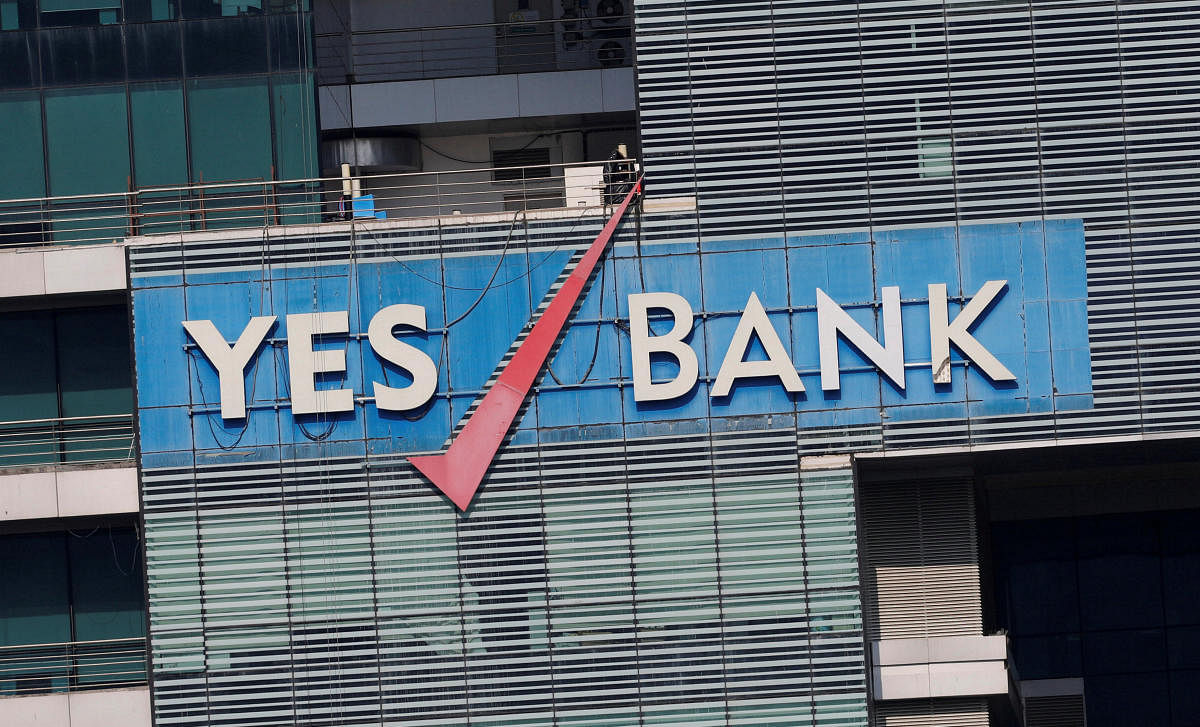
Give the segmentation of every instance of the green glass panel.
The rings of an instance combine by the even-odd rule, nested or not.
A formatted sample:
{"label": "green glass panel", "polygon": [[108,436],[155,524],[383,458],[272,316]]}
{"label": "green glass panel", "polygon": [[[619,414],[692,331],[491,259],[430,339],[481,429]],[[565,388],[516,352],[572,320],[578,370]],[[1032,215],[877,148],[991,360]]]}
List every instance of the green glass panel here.
{"label": "green glass panel", "polygon": [[16,424],[0,424],[0,466],[58,462],[58,445],[51,423],[29,423],[29,420],[53,419],[58,416],[58,407],[52,314],[48,312],[22,312],[0,315],[0,340],[6,342],[0,348],[0,370],[6,373],[0,380],[0,422],[27,422]]}
{"label": "green glass panel", "polygon": [[45,196],[45,185],[42,146],[40,98],[36,92],[11,92],[0,94],[0,129],[5,130],[0,135],[0,157],[3,161],[4,173],[0,175],[0,200]]}
{"label": "green glass panel", "polygon": [[[125,309],[118,306],[61,312],[57,316],[58,363],[63,417],[95,417],[105,415],[130,415],[133,404],[129,359],[130,335]],[[64,422],[64,450],[68,461],[88,461],[122,459],[130,456],[132,435],[129,419],[125,417],[108,417],[99,419],[84,419]]]}
{"label": "green glass panel", "polygon": [[68,539],[71,579],[71,599],[76,641],[106,643],[80,643],[76,649],[77,679],[82,683],[111,683],[144,679],[144,642],[128,640],[145,636],[145,620],[142,589],[140,546],[133,528],[103,528],[86,537],[72,537]]}
{"label": "green glass panel", "polygon": [[[277,166],[277,180],[310,179],[318,176],[317,141],[312,74],[277,74],[273,81],[276,162]],[[275,201],[282,224],[309,224],[320,222],[320,201],[310,185],[286,185],[275,188]]]}
{"label": "green glass panel", "polygon": [[182,85],[178,81],[131,86],[131,99],[135,176],[138,188],[154,186],[183,185],[187,183],[186,127],[184,118]]}
{"label": "green glass panel", "polygon": [[130,334],[125,308],[121,306],[103,307],[59,312],[57,316],[58,353],[62,391],[62,414],[67,417],[118,414],[129,414],[132,410],[132,397],[129,354]]}
{"label": "green glass panel", "polygon": [[71,639],[67,585],[68,581],[64,533],[4,536],[0,538],[0,602],[0,646],[41,645],[36,649],[6,650],[0,677],[0,694],[56,691],[65,688],[69,664],[64,644]]}
{"label": "green glass panel", "polygon": [[135,531],[131,528],[104,528],[87,537],[71,537],[68,542],[72,579],[72,597],[76,640],[84,641],[141,637],[145,634],[140,547]]}
{"label": "green glass panel", "polygon": [[126,191],[130,172],[125,89],[123,85],[86,88],[59,89],[46,92],[45,103],[50,169],[50,190],[54,196]]}
{"label": "green glass panel", "polygon": [[0,592],[0,644],[9,645],[59,643],[70,640],[66,563],[63,533],[47,534],[17,535],[0,537],[0,575],[5,586]]}
{"label": "green glass panel", "polygon": [[58,11],[68,11],[87,10],[109,8],[120,8],[120,0],[40,0],[40,7],[43,12]]}
{"label": "green glass panel", "polygon": [[272,158],[268,77],[197,79],[187,82],[194,182],[208,182],[265,179],[271,178]]}
{"label": "green glass panel", "polygon": [[273,83],[275,124],[275,138],[278,178],[282,180],[305,179],[317,176],[317,137],[315,117],[315,100],[311,74],[283,74],[276,76]]}

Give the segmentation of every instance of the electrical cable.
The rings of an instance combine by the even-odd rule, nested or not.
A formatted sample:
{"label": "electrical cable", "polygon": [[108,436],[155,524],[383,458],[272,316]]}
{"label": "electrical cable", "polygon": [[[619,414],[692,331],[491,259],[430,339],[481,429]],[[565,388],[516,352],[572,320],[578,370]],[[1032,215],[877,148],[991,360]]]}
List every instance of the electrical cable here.
{"label": "electrical cable", "polygon": [[[502,288],[522,280],[545,264],[567,244],[563,242],[551,248],[539,262],[513,277],[500,283],[495,283],[488,287],[454,286],[432,278],[427,277],[392,255],[391,259],[407,271],[424,281],[436,286],[444,290],[454,290],[476,292]],[[563,235],[565,237],[570,235],[589,212],[597,208],[593,205],[585,208]]]}
{"label": "electrical cable", "polygon": [[513,221],[510,227],[502,249],[499,254],[498,261],[487,283],[474,302],[468,307],[466,311],[452,321],[445,324],[445,328],[448,329],[465,319],[479,304],[490,289],[498,273],[504,262],[506,254],[511,242],[516,223],[523,211],[519,209],[514,215]]}
{"label": "electrical cable", "polygon": [[[419,144],[424,148],[438,155],[450,160],[468,164],[492,164],[492,160],[471,160],[465,159],[448,154],[438,149],[433,147],[422,140],[418,139]],[[539,133],[534,136],[524,145],[515,149],[507,150],[502,151],[522,151],[528,148],[539,139],[550,135],[546,133]]]}
{"label": "electrical cable", "polygon": [[[598,352],[601,335],[601,329],[603,325],[604,289],[607,267],[601,259],[600,264],[601,269],[599,282],[600,292],[598,319],[596,326],[596,332],[591,360],[582,376],[573,386],[577,386],[583,383],[590,376],[598,357]],[[546,368],[552,379],[560,386],[565,386],[552,369],[552,361],[547,358]]]}

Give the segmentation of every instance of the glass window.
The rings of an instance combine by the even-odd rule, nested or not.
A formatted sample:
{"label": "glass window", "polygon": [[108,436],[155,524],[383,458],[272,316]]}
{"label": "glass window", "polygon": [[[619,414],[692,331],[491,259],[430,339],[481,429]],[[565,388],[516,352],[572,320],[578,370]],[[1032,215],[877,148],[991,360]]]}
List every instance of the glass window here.
{"label": "glass window", "polygon": [[70,417],[128,413],[132,411],[132,400],[129,326],[125,308],[121,306],[102,307],[58,312],[56,316],[56,336],[58,344],[58,362],[63,416]]}
{"label": "glass window", "polygon": [[37,22],[37,16],[36,0],[0,0],[0,30],[11,30],[36,27]]}
{"label": "glass window", "polygon": [[[0,645],[59,645],[71,640],[67,563],[62,533],[0,536],[0,579],[4,586],[0,591]],[[0,681],[0,694],[19,692],[45,692],[66,687],[69,667],[65,649],[62,645],[26,650],[6,650]]]}
{"label": "glass window", "polygon": [[62,533],[7,536],[0,537],[0,577],[5,586],[0,591],[0,645],[63,643],[71,639],[68,599],[67,561]]}
{"label": "glass window", "polygon": [[63,26],[90,26],[119,23],[121,19],[121,0],[40,0],[41,22],[42,27]]}
{"label": "glass window", "polygon": [[1147,514],[1126,515],[1079,518],[1077,524],[1079,556],[1079,599],[1082,625],[1085,630],[1123,629],[1163,625],[1163,619],[1160,557],[1158,553],[1157,530],[1152,516]]}
{"label": "glass window", "polygon": [[121,459],[132,455],[131,435],[128,421],[123,418],[94,418],[109,415],[128,415],[133,409],[128,326],[123,306],[59,312],[56,316],[61,417],[74,419],[63,423],[63,456],[66,461],[88,461]]}
{"label": "glass window", "polygon": [[1168,628],[1167,633],[1168,662],[1171,669],[1200,669],[1200,626],[1189,626],[1187,627]]}
{"label": "glass window", "polygon": [[0,695],[16,692],[32,693],[64,690],[73,676],[75,685],[89,682],[95,684],[145,680],[145,621],[139,536],[134,528],[97,527],[91,530],[0,537],[0,575],[6,588],[0,589],[0,646],[39,645],[37,649],[7,650],[0,676]]}
{"label": "glass window", "polygon": [[1128,725],[1169,725],[1168,676],[1166,672],[1145,674],[1129,674],[1089,677],[1085,679],[1086,724],[1090,727],[1124,727]]}
{"label": "glass window", "polygon": [[51,194],[56,196],[126,191],[130,173],[125,88],[118,86],[49,90],[45,94],[46,125],[48,140]]}
{"label": "glass window", "polygon": [[1165,615],[1168,624],[1200,624],[1200,510],[1164,513],[1162,520],[1164,600]]}
{"label": "glass window", "polygon": [[261,17],[242,17],[195,21],[184,23],[186,69],[190,77],[265,72],[267,68],[267,40],[265,20]]}
{"label": "glass window", "polygon": [[158,21],[178,19],[179,13],[178,0],[125,0],[125,10],[128,21],[133,22]]}
{"label": "glass window", "polygon": [[272,160],[268,79],[264,77],[225,79],[196,79],[188,82],[188,94],[193,182],[207,182],[264,179],[271,178]]}
{"label": "glass window", "polygon": [[993,524],[993,550],[998,578],[996,598],[1000,622],[1019,634],[1038,634],[1079,630],[1073,528],[1069,520],[1051,520],[1002,522]]}
{"label": "glass window", "polygon": [[182,77],[182,67],[181,30],[178,23],[148,23],[126,25],[126,48],[129,79],[134,80],[148,80]]}
{"label": "glass window", "polygon": [[58,416],[57,382],[54,349],[52,313],[47,312],[24,312],[0,315],[0,339],[6,343],[0,347],[0,370],[8,374],[0,378],[0,422],[26,422],[21,424],[0,424],[0,466],[9,466],[59,461],[57,443],[46,435],[46,426],[30,420],[54,419]]}
{"label": "glass window", "polygon": [[140,188],[152,186],[181,185],[188,182],[186,135],[182,84],[178,82],[162,82],[134,86],[130,88],[136,186]]}
{"label": "glass window", "polygon": [[1183,727],[1200,724],[1200,671],[1176,671],[1171,674],[1170,684],[1171,706],[1173,724]]}
{"label": "glass window", "polygon": [[0,88],[26,88],[38,85],[39,70],[35,32],[18,32],[16,33],[0,33]]}
{"label": "glass window", "polygon": [[[0,466],[78,460],[124,459],[129,456],[132,438],[128,417],[133,408],[128,326],[124,306],[109,306],[67,311],[45,311],[14,313],[0,316],[0,339],[9,344],[0,348],[0,370],[11,373],[0,382]],[[32,421],[101,415],[123,415],[106,419],[52,423]]]}
{"label": "glass window", "polygon": [[71,593],[76,641],[87,641],[144,636],[145,628],[141,576],[142,570],[140,546],[135,531],[127,528],[115,529],[104,528],[89,537],[69,537],[68,545],[71,573]]}
{"label": "glass window", "polygon": [[1128,673],[1164,670],[1167,666],[1165,633],[1162,628],[1085,633],[1083,639],[1085,668],[1088,675],[1095,674]]}
{"label": "glass window", "polygon": [[243,15],[260,15],[262,11],[262,0],[183,0],[185,16],[189,18],[210,17],[225,17]]}
{"label": "glass window", "polygon": [[0,159],[4,159],[4,173],[0,175],[0,199],[13,199],[45,196],[45,187],[42,145],[41,103],[37,92],[9,92],[0,94],[0,129],[5,130],[0,135]]}
{"label": "glass window", "polygon": [[43,85],[56,85],[115,82],[124,80],[124,66],[122,44],[122,30],[120,26],[100,27],[102,26],[46,29],[41,32],[41,56]]}
{"label": "glass window", "polygon": [[282,180],[311,178],[317,176],[315,102],[311,74],[284,74],[273,78],[277,178]]}
{"label": "glass window", "polygon": [[268,20],[270,34],[271,66],[272,71],[287,70],[302,70],[311,66],[310,30],[307,15],[304,20],[293,14],[272,15]]}
{"label": "glass window", "polygon": [[1046,636],[1017,637],[1012,640],[1018,671],[1022,679],[1037,679],[1077,677],[1083,674],[1081,647],[1081,637],[1077,634],[1054,634]]}

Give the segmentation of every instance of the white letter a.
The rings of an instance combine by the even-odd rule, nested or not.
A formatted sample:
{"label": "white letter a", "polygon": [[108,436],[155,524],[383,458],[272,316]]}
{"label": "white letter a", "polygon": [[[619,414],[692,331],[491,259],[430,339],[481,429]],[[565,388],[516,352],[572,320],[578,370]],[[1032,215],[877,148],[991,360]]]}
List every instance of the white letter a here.
{"label": "white letter a", "polygon": [[[711,397],[724,397],[730,393],[733,383],[740,378],[777,376],[786,390],[793,393],[803,392],[804,388],[792,362],[757,295],[752,291],[736,328],[711,393]],[[743,360],[752,335],[757,335],[766,352],[768,361],[747,361]]]}

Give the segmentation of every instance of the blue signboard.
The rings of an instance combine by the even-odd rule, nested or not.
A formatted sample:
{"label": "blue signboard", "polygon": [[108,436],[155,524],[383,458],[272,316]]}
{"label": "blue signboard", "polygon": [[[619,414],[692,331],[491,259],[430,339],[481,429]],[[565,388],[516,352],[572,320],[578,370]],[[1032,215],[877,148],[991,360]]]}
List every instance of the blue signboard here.
{"label": "blue signboard", "polygon": [[[795,415],[797,428],[907,421],[1046,414],[1091,407],[1091,368],[1088,342],[1083,224],[1077,219],[930,228],[852,234],[662,245],[618,246],[604,260],[517,426],[517,442],[549,429],[557,439],[603,432],[612,437],[640,423],[774,414]],[[574,252],[549,241],[545,246],[476,254],[417,254],[206,270],[190,274],[135,275],[133,295],[138,400],[143,454],[238,449],[264,445],[345,444],[347,452],[400,453],[438,450],[477,397]],[[689,394],[666,401],[636,401],[632,382],[628,298],[642,292],[668,292],[684,297],[696,314],[689,343],[699,362],[699,381]],[[348,310],[349,333],[317,338],[317,350],[345,350],[346,371],[317,377],[317,389],[352,388],[356,402],[352,412],[294,416],[290,408],[287,314]],[[843,337],[838,341],[840,388],[822,390],[816,295],[819,288],[877,339],[882,340],[881,289],[898,285],[903,323],[905,387],[897,387]],[[379,357],[367,343],[368,322],[381,309],[401,302],[425,307],[427,331],[401,334],[400,339],[422,350],[438,367],[437,391],[429,404],[408,412],[382,412],[373,404],[373,381],[400,388],[409,380],[407,372]],[[1014,381],[993,381],[954,350],[950,384],[935,384],[931,364],[929,284],[946,284],[951,319],[985,284],[998,279],[1006,285],[970,333],[1016,377]],[[714,398],[708,394],[751,293],[758,295],[806,390],[789,394],[777,378],[739,379],[729,396]],[[246,419],[222,419],[217,371],[184,330],[184,320],[211,320],[226,341],[233,343],[256,315],[277,319],[245,370]],[[669,379],[678,372],[677,362],[661,355],[651,360],[655,379]],[[765,357],[761,342],[752,341],[746,359]],[[671,321],[651,319],[651,332],[665,334]]]}

